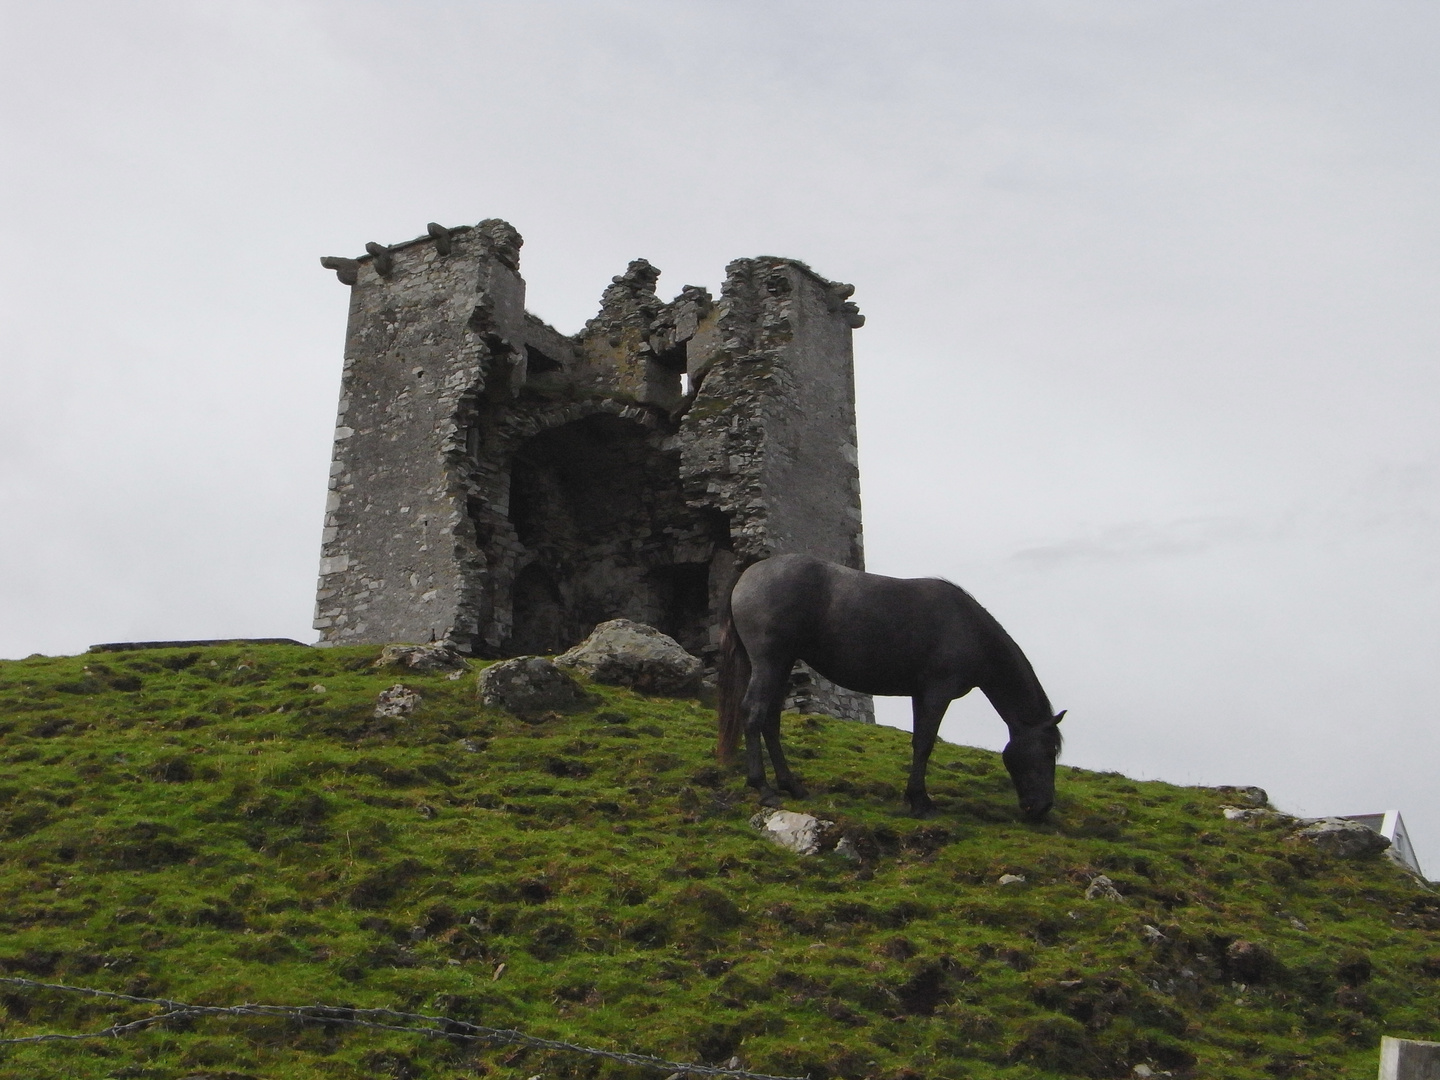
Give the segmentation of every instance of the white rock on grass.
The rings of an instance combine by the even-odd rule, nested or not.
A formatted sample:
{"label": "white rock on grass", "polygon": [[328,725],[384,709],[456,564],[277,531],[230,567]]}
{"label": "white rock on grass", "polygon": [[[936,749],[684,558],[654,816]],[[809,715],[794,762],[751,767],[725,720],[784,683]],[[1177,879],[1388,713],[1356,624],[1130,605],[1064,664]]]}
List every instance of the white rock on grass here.
{"label": "white rock on grass", "polygon": [[832,822],[821,820],[807,814],[783,810],[765,809],[754,815],[750,820],[751,825],[761,830],[767,838],[778,845],[801,855],[817,855],[822,850],[822,837],[825,831],[833,826]]}
{"label": "white rock on grass", "polygon": [[624,619],[616,619],[599,624],[585,641],[557,657],[556,664],[577,669],[596,682],[627,687],[643,693],[672,696],[692,696],[699,692],[703,665],[701,660],[687,652],[671,637],[647,625]]}
{"label": "white rock on grass", "polygon": [[1006,886],[1020,884],[1024,884],[1026,880],[1025,876],[1007,873],[1000,876],[997,880],[997,884],[1001,886]]}

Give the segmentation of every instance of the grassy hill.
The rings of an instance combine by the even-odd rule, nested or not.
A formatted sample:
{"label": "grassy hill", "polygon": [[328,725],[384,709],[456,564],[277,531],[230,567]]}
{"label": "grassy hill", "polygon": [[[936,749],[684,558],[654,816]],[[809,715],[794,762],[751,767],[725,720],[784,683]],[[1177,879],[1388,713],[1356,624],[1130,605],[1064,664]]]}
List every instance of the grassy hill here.
{"label": "grassy hill", "polygon": [[[1047,825],[1022,825],[998,755],[942,743],[930,770],[939,815],[921,823],[900,815],[907,735],[823,718],[786,718],[792,755],[814,795],[796,808],[833,820],[863,857],[798,857],[769,843],[747,822],[754,809],[739,777],[713,766],[713,713],[696,702],[647,699],[605,687],[595,711],[531,724],[478,706],[473,671],[460,679],[371,669],[379,649],[223,646],[0,662],[0,967],[6,975],[196,1002],[392,1006],[596,1046],[714,1064],[738,1054],[747,1068],[781,1074],[892,1080],[1131,1075],[1133,1066],[1204,1078],[1373,1077],[1378,1036],[1440,1037],[1440,899],[1382,857],[1342,863],[1287,838],[1284,824],[1226,821],[1221,793],[1060,767],[1058,807]],[[200,1019],[106,1040],[0,1048],[0,1077],[266,1077],[657,1077],[661,1075],[577,1056],[266,1020]],[[96,1030],[150,1009],[0,985],[1,1037]],[[412,717],[375,720],[376,693],[400,680],[425,698]],[[1124,900],[1085,897],[1097,873],[1109,876]]]}

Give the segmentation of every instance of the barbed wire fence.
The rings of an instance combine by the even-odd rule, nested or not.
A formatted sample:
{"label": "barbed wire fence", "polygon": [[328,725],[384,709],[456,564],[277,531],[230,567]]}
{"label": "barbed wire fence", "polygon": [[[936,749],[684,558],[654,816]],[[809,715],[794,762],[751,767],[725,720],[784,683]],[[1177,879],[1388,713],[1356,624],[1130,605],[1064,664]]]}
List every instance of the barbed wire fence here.
{"label": "barbed wire fence", "polygon": [[723,1066],[675,1062],[648,1055],[607,1050],[533,1036],[514,1029],[490,1028],[454,1018],[382,1008],[362,1008],[316,1004],[300,1006],[248,1003],[231,1006],[207,1006],[165,998],[154,998],[15,977],[0,977],[0,985],[30,990],[69,993],[151,1007],[163,1010],[149,1016],[85,1033],[51,1033],[0,1039],[0,1047],[28,1044],[117,1038],[168,1022],[212,1017],[281,1019],[331,1026],[344,1026],[432,1038],[518,1046],[533,1049],[590,1056],[671,1074],[667,1080],[683,1080],[686,1076],[733,1078],[737,1080],[809,1080],[808,1077],[779,1076],[743,1070],[735,1058]]}

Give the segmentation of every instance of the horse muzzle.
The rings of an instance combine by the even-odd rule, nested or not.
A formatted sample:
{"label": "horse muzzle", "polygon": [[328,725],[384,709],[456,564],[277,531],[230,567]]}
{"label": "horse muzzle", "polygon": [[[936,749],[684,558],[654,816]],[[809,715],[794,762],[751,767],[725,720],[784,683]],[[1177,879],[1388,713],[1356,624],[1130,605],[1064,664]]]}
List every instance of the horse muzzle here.
{"label": "horse muzzle", "polygon": [[1038,823],[1044,820],[1053,805],[1053,801],[1046,801],[1042,803],[1021,803],[1021,814],[1028,823]]}

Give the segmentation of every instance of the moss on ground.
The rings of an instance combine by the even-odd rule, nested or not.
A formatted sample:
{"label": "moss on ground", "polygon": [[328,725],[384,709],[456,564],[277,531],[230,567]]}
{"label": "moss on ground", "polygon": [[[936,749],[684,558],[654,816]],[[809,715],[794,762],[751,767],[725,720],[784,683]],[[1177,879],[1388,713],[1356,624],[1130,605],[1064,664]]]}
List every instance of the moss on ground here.
{"label": "moss on ground", "polygon": [[[930,770],[938,815],[922,823],[901,816],[907,735],[824,718],[786,718],[791,754],[814,794],[797,808],[834,820],[862,858],[830,853],[803,860],[766,842],[747,821],[754,808],[738,775],[712,763],[714,714],[695,702],[648,699],[602,686],[596,710],[530,723],[478,706],[473,671],[460,679],[371,669],[379,649],[237,645],[0,662],[0,965],[5,974],[210,1004],[318,1002],[427,1011],[585,1044],[715,1064],[737,1053],[748,1067],[775,1073],[896,1080],[1126,1076],[1136,1066],[1203,1078],[1371,1077],[1379,1036],[1440,1037],[1440,898],[1383,858],[1338,862],[1287,839],[1282,824],[1227,822],[1221,793],[1061,767],[1057,810],[1047,825],[1023,825],[997,754],[942,743]],[[97,1078],[638,1077],[650,1074],[592,1059],[268,1021],[200,1020],[117,1039],[3,1049],[0,1076]],[[146,1010],[90,999],[0,987],[1,1037],[100,1028]],[[401,681],[425,698],[410,718],[375,720],[375,694]],[[1085,898],[1095,874],[1106,874],[1125,899]]]}

